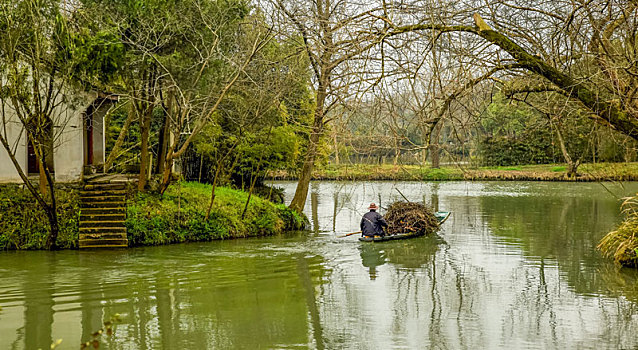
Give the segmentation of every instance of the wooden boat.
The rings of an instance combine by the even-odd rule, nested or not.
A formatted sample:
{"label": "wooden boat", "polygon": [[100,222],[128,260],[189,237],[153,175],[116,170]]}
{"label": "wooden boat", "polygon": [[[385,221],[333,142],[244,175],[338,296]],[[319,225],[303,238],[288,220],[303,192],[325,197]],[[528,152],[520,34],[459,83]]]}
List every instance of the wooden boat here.
{"label": "wooden boat", "polygon": [[[396,235],[376,236],[372,237],[366,236],[360,237],[358,241],[367,242],[378,242],[396,240],[406,239],[418,237],[422,236],[426,233],[407,232],[409,233],[395,234]],[[440,211],[435,213],[437,220],[439,220],[439,224],[443,224],[447,220],[451,214],[451,212]]]}

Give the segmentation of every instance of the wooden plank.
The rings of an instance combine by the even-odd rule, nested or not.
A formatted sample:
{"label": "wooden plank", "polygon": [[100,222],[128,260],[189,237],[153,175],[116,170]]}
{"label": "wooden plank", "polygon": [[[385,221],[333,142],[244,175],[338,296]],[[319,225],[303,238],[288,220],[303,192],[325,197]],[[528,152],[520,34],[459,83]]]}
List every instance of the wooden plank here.
{"label": "wooden plank", "polygon": [[94,247],[117,246],[128,247],[128,239],[87,239],[85,240],[79,240],[79,248],[83,248],[91,246]]}
{"label": "wooden plank", "polygon": [[124,220],[117,220],[115,221],[80,221],[80,228],[85,227],[125,227],[124,222]]}
{"label": "wooden plank", "polygon": [[117,227],[80,227],[79,230],[80,234],[103,233],[126,233],[127,231],[126,227],[124,226],[119,226]]}
{"label": "wooden plank", "polygon": [[125,233],[90,233],[88,234],[80,234],[79,237],[80,241],[90,240],[95,239],[127,239],[127,234]]}

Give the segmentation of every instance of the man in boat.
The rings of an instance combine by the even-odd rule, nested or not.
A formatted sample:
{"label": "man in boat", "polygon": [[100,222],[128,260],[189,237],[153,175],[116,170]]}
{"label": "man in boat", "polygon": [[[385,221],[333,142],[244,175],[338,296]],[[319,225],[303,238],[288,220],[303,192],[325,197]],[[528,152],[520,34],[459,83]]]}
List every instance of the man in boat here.
{"label": "man in boat", "polygon": [[388,225],[384,218],[377,212],[378,208],[375,203],[371,203],[368,209],[370,210],[368,213],[364,214],[361,221],[360,226],[362,232],[362,236],[367,236],[371,237],[378,236],[385,236],[384,228],[388,228]]}

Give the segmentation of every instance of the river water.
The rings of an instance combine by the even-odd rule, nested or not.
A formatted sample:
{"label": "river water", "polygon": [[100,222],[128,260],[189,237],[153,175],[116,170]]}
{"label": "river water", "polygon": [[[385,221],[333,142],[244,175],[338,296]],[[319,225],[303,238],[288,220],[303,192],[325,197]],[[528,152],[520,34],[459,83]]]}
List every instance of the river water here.
{"label": "river water", "polygon": [[[313,230],[274,237],[104,251],[0,252],[0,349],[47,349],[55,339],[63,339],[60,349],[75,349],[115,313],[122,315],[113,337],[101,337],[101,348],[120,349],[484,349],[638,349],[638,271],[616,267],[594,249],[600,238],[620,222],[619,198],[638,191],[638,183],[623,184],[502,182],[315,182],[311,187],[306,210]],[[411,201],[422,201],[453,214],[438,234],[409,240],[380,243],[359,243],[356,236],[341,238],[335,236],[358,230],[359,219],[371,201],[384,206],[402,198],[400,192]],[[291,199],[296,184],[277,181]]]}

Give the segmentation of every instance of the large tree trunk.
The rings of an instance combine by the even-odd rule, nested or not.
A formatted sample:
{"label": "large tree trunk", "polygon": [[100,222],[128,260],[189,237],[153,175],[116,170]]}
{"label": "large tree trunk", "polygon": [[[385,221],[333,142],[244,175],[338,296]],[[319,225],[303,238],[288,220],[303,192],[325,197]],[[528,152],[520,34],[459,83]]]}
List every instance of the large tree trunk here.
{"label": "large tree trunk", "polygon": [[432,30],[440,32],[463,32],[472,33],[497,46],[509,53],[519,66],[545,78],[564,91],[564,95],[581,102],[595,114],[594,120],[600,123],[601,119],[619,131],[632,138],[638,140],[638,119],[634,110],[630,107],[621,105],[617,99],[601,99],[595,87],[588,84],[563,72],[546,62],[539,56],[530,53],[507,36],[490,28],[478,14],[474,15],[475,26],[463,25],[445,25],[437,23],[424,23],[393,28],[387,36],[393,36],[415,31]]}
{"label": "large tree trunk", "polygon": [[315,161],[317,153],[317,149],[320,138],[323,131],[324,105],[326,97],[325,86],[318,89],[315,114],[306,155],[295,193],[289,207],[294,210],[301,213],[304,209]]}
{"label": "large tree trunk", "polygon": [[567,171],[566,176],[571,178],[577,176],[577,169],[580,164],[580,159],[573,160],[573,159],[569,154],[564,141],[562,135],[558,126],[554,125],[563,157],[567,164]]}

